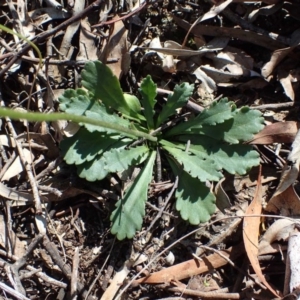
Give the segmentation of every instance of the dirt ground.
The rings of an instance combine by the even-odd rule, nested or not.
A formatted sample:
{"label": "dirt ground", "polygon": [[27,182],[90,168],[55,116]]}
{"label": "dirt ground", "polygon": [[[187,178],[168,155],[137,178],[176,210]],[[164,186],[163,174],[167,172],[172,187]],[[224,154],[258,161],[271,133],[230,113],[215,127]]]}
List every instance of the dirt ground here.
{"label": "dirt ground", "polygon": [[[39,57],[26,41],[0,28],[0,105],[22,111],[33,111],[47,113],[58,111],[58,97],[68,88],[80,87],[80,72],[87,61],[100,60],[108,65],[120,80],[123,91],[137,95],[140,81],[150,73],[158,88],[158,101],[163,101],[176,84],[187,82],[195,84],[193,96],[182,112],[189,111],[193,105],[200,110],[226,96],[239,107],[246,105],[261,111],[270,130],[255,137],[251,143],[261,156],[261,168],[254,168],[245,176],[225,174],[225,180],[212,188],[217,196],[218,209],[209,222],[194,227],[181,219],[175,207],[173,198],[165,205],[173,184],[168,176],[151,184],[142,230],[131,240],[118,241],[110,232],[111,223],[109,217],[125,182],[113,175],[102,181],[88,182],[78,177],[75,166],[65,164],[60,154],[59,142],[63,139],[66,121],[42,122],[13,121],[8,118],[1,118],[0,149],[0,192],[1,200],[0,223],[0,299],[7,299],[193,299],[296,299],[297,288],[292,295],[288,288],[287,267],[287,255],[288,235],[294,230],[289,223],[275,223],[279,219],[294,218],[300,214],[298,177],[299,161],[290,157],[290,149],[299,127],[300,21],[300,0],[235,1],[201,0],[93,1],[71,0],[0,1],[0,23],[33,41],[41,51],[43,67],[39,68]],[[36,197],[40,197],[41,205],[36,206]],[[257,217],[242,218],[252,213]]]}

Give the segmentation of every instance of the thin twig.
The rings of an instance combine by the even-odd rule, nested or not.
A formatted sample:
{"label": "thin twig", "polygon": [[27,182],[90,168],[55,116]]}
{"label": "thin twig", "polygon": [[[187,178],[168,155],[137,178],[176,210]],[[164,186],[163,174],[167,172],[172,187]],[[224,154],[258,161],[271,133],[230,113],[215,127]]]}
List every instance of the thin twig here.
{"label": "thin twig", "polygon": [[16,291],[10,287],[5,284],[1,282],[0,283],[0,289],[8,293],[16,298],[20,300],[30,300],[30,298],[28,298],[17,291]]}
{"label": "thin twig", "polygon": [[177,287],[173,287],[171,288],[167,288],[168,291],[176,292],[183,293],[181,294],[197,297],[201,297],[201,299],[206,299],[204,298],[213,299],[241,299],[242,297],[240,293],[219,293],[218,291],[214,291],[206,292],[189,289]]}
{"label": "thin twig", "polygon": [[89,295],[91,292],[94,286],[100,277],[104,268],[108,261],[111,255],[115,242],[116,238],[115,240],[115,237],[112,243],[111,247],[107,256],[101,268],[98,273],[98,274],[90,286],[89,290],[88,290],[84,299],[85,300],[87,300]]}
{"label": "thin twig", "polygon": [[154,225],[157,221],[157,220],[161,218],[162,214],[174,193],[178,185],[178,177],[177,175],[174,184],[165,201],[163,206],[160,209],[158,213],[147,229],[144,235],[147,236],[147,235],[150,230]]}
{"label": "thin twig", "polygon": [[79,258],[79,249],[77,246],[74,251],[74,254],[72,262],[72,272],[70,286],[71,298],[72,300],[76,300],[77,298],[77,282],[78,276]]}
{"label": "thin twig", "polygon": [[[56,264],[57,264],[63,273],[67,278],[69,281],[71,278],[71,269],[69,265],[65,264],[61,257],[57,248],[56,245],[49,240],[48,236],[44,236],[44,239],[43,244],[46,249],[55,263]],[[82,294],[82,297],[86,297],[87,293],[87,292],[82,284],[78,281],[77,282],[77,286],[78,294]],[[88,296],[86,299],[89,300],[93,300],[93,297]]]}
{"label": "thin twig", "polygon": [[[67,288],[67,284],[50,277],[44,273],[33,267],[28,265],[26,268],[28,270],[33,274],[42,280],[52,285],[65,289]],[[11,260],[17,261],[19,258],[15,255],[11,255],[3,250],[1,248],[0,250],[0,255],[4,256]],[[2,265],[0,260],[0,266],[2,267],[4,266],[4,262]],[[22,276],[20,276],[20,279],[22,279]]]}
{"label": "thin twig", "polygon": [[15,241],[14,236],[15,236],[12,228],[12,224],[11,209],[10,210],[11,205],[10,201],[4,200],[5,204],[6,228],[6,233],[7,231],[6,238],[5,242],[8,253],[14,254],[15,248]]}
{"label": "thin twig", "polygon": [[[22,147],[19,142],[17,138],[17,135],[10,119],[10,118],[6,117],[5,120],[6,118],[7,125],[10,132],[15,141],[18,151],[20,159],[26,171],[32,190],[34,198],[35,210],[36,214],[41,214],[42,212],[41,200],[39,194],[35,178],[34,177],[32,169],[31,164],[27,162]],[[4,106],[4,102],[2,101],[1,100],[1,104],[2,108]]]}
{"label": "thin twig", "polygon": [[36,247],[42,238],[42,235],[38,235],[38,236],[34,238],[32,242],[30,244],[25,255],[17,260],[12,264],[5,262],[4,265],[7,275],[10,280],[11,283],[14,287],[14,289],[25,296],[26,294],[25,290],[21,282],[20,275],[19,277],[19,272],[20,268],[24,266],[26,263],[27,258],[31,255],[32,252]]}
{"label": "thin twig", "polygon": [[253,106],[249,107],[252,109],[263,110],[275,110],[280,109],[289,108],[297,106],[297,103],[293,102],[287,102],[283,103],[275,103],[265,104],[257,106]]}

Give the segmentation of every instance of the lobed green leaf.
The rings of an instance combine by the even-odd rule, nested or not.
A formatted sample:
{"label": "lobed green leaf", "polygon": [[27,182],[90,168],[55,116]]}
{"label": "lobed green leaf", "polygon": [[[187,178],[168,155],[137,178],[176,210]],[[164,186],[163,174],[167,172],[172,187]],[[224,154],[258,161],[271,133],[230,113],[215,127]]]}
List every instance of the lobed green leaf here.
{"label": "lobed green leaf", "polygon": [[120,240],[127,238],[132,238],[135,234],[136,231],[141,229],[144,215],[145,215],[145,205],[147,198],[148,190],[148,186],[152,178],[153,167],[154,165],[156,153],[154,150],[150,155],[144,167],[139,174],[132,184],[128,189],[123,199],[119,200],[116,205],[116,208],[111,215],[110,220],[112,221],[112,225],[111,232]]}
{"label": "lobed green leaf", "polygon": [[108,67],[99,61],[95,61],[93,62],[88,62],[85,66],[81,73],[82,79],[82,85],[90,92],[94,95],[94,97],[101,100],[107,108],[111,108],[126,115],[130,115],[131,111],[127,103],[124,98],[122,90],[120,86],[119,80],[117,78]]}
{"label": "lobed green leaf", "polygon": [[259,132],[264,126],[263,124],[264,120],[261,114],[258,110],[250,110],[247,106],[240,109],[236,109],[232,114],[233,118],[226,121],[224,123],[213,126],[206,125],[198,130],[191,130],[191,133],[197,134],[201,134],[209,136],[215,139],[222,140],[233,144],[237,144],[240,142],[246,141],[251,139],[255,133]]}
{"label": "lobed green leaf", "polygon": [[99,134],[95,134],[91,133],[84,128],[80,128],[77,133],[72,136],[61,141],[60,146],[65,161],[69,164],[73,164],[78,165],[83,163],[86,161],[90,161],[94,159],[97,155],[102,153],[111,145],[120,140],[120,136],[113,135]]}
{"label": "lobed green leaf", "polygon": [[143,162],[147,157],[149,152],[149,148],[145,145],[144,145],[136,147],[127,149],[122,148],[117,149],[113,149],[109,152],[105,152],[104,156],[107,162],[105,169],[109,172],[119,172],[125,170],[130,166],[134,164],[137,165]]}
{"label": "lobed green leaf", "polygon": [[219,168],[226,170],[229,174],[236,174],[243,175],[247,173],[253,166],[258,166],[260,162],[260,158],[258,153],[249,145],[242,145],[239,144],[235,145],[223,145],[220,147],[216,147],[212,149],[213,157],[211,157]]}
{"label": "lobed green leaf", "polygon": [[[178,136],[178,140],[186,144],[188,141],[190,142],[189,149],[193,154],[199,157],[212,160],[215,164],[218,171],[219,170],[223,169],[232,174],[238,174],[243,175],[253,167],[259,165],[260,160],[259,155],[256,151],[254,151],[251,145],[231,144],[224,144],[224,142],[216,140],[212,138],[207,136],[195,135],[182,135]],[[180,146],[175,143],[178,148]]]}
{"label": "lobed green leaf", "polygon": [[196,178],[192,177],[191,175],[180,168],[172,159],[168,159],[173,172],[179,178],[178,185],[177,189],[175,193],[176,201],[176,209],[179,211],[182,218],[183,219],[194,225],[208,221],[213,213],[214,213],[216,208],[215,203],[215,197],[210,191],[208,187],[206,187],[205,183],[201,182]]}
{"label": "lobed green leaf", "polygon": [[186,131],[195,131],[205,125],[213,126],[217,124],[223,123],[225,121],[233,118],[231,104],[233,103],[228,102],[227,98],[223,98],[218,102],[214,102],[209,108],[205,109],[199,114],[195,117],[185,122],[181,123],[174,127],[166,133],[166,136],[171,136],[181,134]]}
{"label": "lobed green leaf", "polygon": [[97,99],[91,97],[85,90],[77,88],[76,90],[70,89],[65,90],[62,96],[59,97],[59,101],[60,103],[59,108],[60,110],[70,114],[79,115],[85,115],[86,110],[87,111],[94,111],[96,112],[103,108]]}
{"label": "lobed green leaf", "polygon": [[150,75],[148,75],[142,82],[139,91],[140,92],[142,97],[141,100],[144,109],[143,112],[145,117],[147,121],[148,127],[150,129],[154,129],[154,113],[155,115],[154,107],[156,103],[156,99],[155,99],[157,95],[156,89],[156,85],[152,80]]}
{"label": "lobed green leaf", "polygon": [[89,181],[101,180],[105,178],[109,172],[105,167],[110,163],[103,154],[104,152],[108,152],[112,149],[121,149],[127,146],[131,141],[127,139],[121,139],[117,137],[115,138],[110,138],[107,135],[107,140],[103,139],[102,144],[102,148],[94,158],[90,161],[86,161],[78,165],[77,168],[78,175],[82,178],[84,178]]}
{"label": "lobed green leaf", "polygon": [[192,177],[201,179],[199,181],[205,182],[206,180],[217,181],[222,178],[222,174],[218,170],[217,166],[210,158],[204,159],[199,156],[192,155],[182,150],[175,147],[175,144],[174,147],[164,146],[162,147],[166,150],[181,164],[182,164],[185,171],[189,173]]}
{"label": "lobed green leaf", "polygon": [[168,119],[168,117],[175,114],[176,113],[176,109],[179,108],[183,107],[191,96],[195,85],[191,85],[187,83],[183,83],[175,86],[173,94],[170,94],[166,103],[163,107],[162,110],[159,115],[156,123],[156,127],[158,127],[164,122]]}
{"label": "lobed green leaf", "polygon": [[80,178],[83,178],[91,182],[104,179],[108,174],[109,172],[105,169],[106,163],[106,159],[102,156],[104,155],[97,155],[94,160],[82,164],[77,166],[77,172]]}

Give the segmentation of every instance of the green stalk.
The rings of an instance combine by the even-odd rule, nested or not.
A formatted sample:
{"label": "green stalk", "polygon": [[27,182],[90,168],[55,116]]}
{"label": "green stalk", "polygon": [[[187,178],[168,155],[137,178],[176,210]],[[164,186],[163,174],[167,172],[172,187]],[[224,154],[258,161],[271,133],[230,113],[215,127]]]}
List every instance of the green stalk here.
{"label": "green stalk", "polygon": [[95,119],[92,119],[85,116],[79,116],[71,114],[63,113],[53,113],[47,114],[35,112],[21,112],[10,109],[4,108],[0,108],[0,117],[8,117],[14,120],[18,120],[23,119],[29,121],[37,122],[41,122],[45,121],[46,122],[53,121],[66,120],[71,121],[75,123],[84,123],[98,126],[117,131],[124,134],[128,136],[134,136],[140,138],[144,138],[150,141],[155,142],[157,141],[157,138],[149,134],[140,131],[134,130],[115,124],[110,123]]}
{"label": "green stalk", "polygon": [[[136,130],[132,130],[116,124],[113,124],[98,120],[91,119],[85,116],[78,116],[70,114],[60,113],[54,113],[48,114],[32,112],[20,112],[10,109],[0,108],[0,117],[8,117],[12,119],[17,120],[24,119],[28,121],[40,122],[45,121],[49,121],[68,120],[77,123],[84,123],[99,126],[117,131],[126,135],[133,136],[140,138],[144,138],[150,141],[156,142],[157,138],[149,134]],[[0,24],[0,29],[10,34],[18,36],[21,39],[27,42],[31,47],[35,49],[39,57],[39,67],[43,66],[42,65],[42,57],[41,53],[39,49],[35,44],[25,37],[18,33]]]}

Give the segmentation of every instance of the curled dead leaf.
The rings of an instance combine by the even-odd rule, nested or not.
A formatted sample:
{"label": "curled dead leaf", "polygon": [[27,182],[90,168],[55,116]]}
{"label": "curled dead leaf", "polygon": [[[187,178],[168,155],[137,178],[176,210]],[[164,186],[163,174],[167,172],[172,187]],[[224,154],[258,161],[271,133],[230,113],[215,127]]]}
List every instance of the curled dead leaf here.
{"label": "curled dead leaf", "polygon": [[268,62],[263,66],[261,74],[266,78],[267,78],[271,75],[277,65],[296,47],[289,47],[287,48],[279,49],[274,51],[269,62]]}
{"label": "curled dead leaf", "polygon": [[[100,56],[100,60],[104,63],[106,63],[108,59],[113,58],[118,60],[114,63],[107,64],[117,78],[120,78],[124,74],[128,73],[128,67],[130,64],[130,55],[128,55],[129,44],[127,40],[128,31],[125,27],[122,21],[114,23],[113,31],[110,36]],[[117,15],[113,20],[119,18]]]}
{"label": "curled dead leaf", "polygon": [[291,185],[281,193],[276,195],[271,198],[267,205],[265,209],[266,211],[288,217],[293,216],[300,215],[300,199],[298,195],[296,193],[294,187]]}
{"label": "curled dead leaf", "polygon": [[280,122],[274,123],[270,125],[265,126],[262,130],[253,137],[254,138],[246,143],[250,144],[259,144],[266,145],[274,143],[292,143],[294,140],[300,126],[300,122],[291,121],[288,121],[284,122]]}
{"label": "curled dead leaf", "polygon": [[261,255],[271,253],[278,252],[278,248],[279,249],[277,244],[272,244],[276,241],[287,241],[289,236],[290,232],[292,232],[294,228],[295,221],[287,219],[279,219],[274,222],[267,230],[264,234],[264,235],[259,244],[259,255]]}
{"label": "curled dead leaf", "polygon": [[275,197],[280,194],[281,194],[289,187],[295,182],[298,176],[299,171],[299,167],[297,164],[294,164],[290,165],[285,165],[282,171],[282,172],[279,184],[273,196],[274,197]]}

